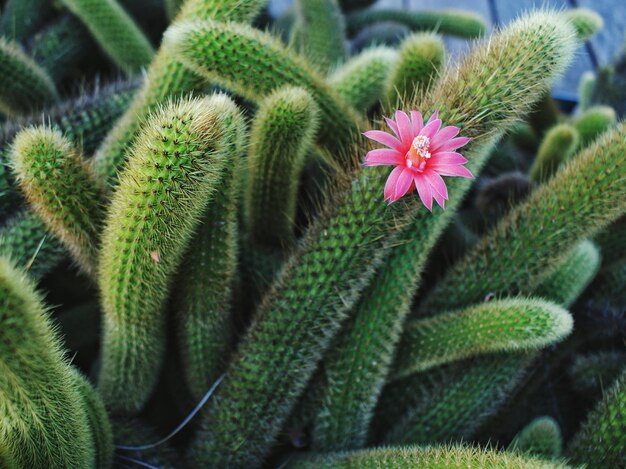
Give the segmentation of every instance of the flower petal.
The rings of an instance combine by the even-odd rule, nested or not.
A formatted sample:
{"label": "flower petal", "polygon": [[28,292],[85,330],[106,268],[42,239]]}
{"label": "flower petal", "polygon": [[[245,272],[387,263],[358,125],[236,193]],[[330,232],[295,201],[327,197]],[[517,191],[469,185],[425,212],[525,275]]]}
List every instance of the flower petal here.
{"label": "flower petal", "polygon": [[420,135],[426,136],[430,139],[432,139],[434,135],[438,132],[442,124],[442,120],[436,119],[431,122],[430,122],[420,131]]}
{"label": "flower petal", "polygon": [[471,139],[466,137],[458,137],[447,141],[441,144],[436,150],[439,151],[452,151],[463,146],[467,144]]}
{"label": "flower petal", "polygon": [[417,136],[420,132],[422,129],[424,125],[423,121],[423,117],[421,113],[417,111],[411,111],[412,127],[413,131],[413,135]]}
{"label": "flower petal", "polygon": [[432,171],[424,171],[423,176],[427,181],[430,185],[433,190],[432,192],[440,196],[444,199],[448,199],[448,194],[447,187],[444,181],[439,174],[435,171],[431,170]]}
{"label": "flower petal", "polygon": [[409,190],[413,182],[413,178],[414,172],[406,167],[397,179],[395,191],[395,200],[397,200],[404,196]]}
{"label": "flower petal", "polygon": [[459,134],[460,128],[453,126],[446,126],[439,131],[432,139],[430,145],[430,152],[432,153],[437,150],[440,146],[448,141],[454,137]]}
{"label": "flower petal", "polygon": [[400,153],[393,149],[376,149],[368,152],[365,157],[364,164],[366,166],[395,165],[400,165],[404,163],[404,158]]}
{"label": "flower petal", "polygon": [[465,167],[461,165],[440,165],[436,167],[438,168],[433,168],[439,175],[444,176],[456,176],[469,178],[473,179],[474,175]]}
{"label": "flower petal", "polygon": [[432,156],[428,162],[428,167],[435,167],[439,165],[459,165],[466,164],[468,161],[464,156],[459,153],[453,152],[435,152]]}
{"label": "flower petal", "polygon": [[419,196],[422,202],[429,211],[432,211],[432,195],[430,186],[427,180],[424,179],[422,174],[418,174],[414,175],[414,182]]}
{"label": "flower petal", "polygon": [[404,146],[401,142],[390,134],[382,131],[376,130],[372,130],[363,133],[364,136],[370,139],[397,150],[403,153]]}
{"label": "flower petal", "polygon": [[385,117],[384,116],[385,121],[387,124],[392,130],[395,133],[396,137],[399,137],[399,131],[396,122],[389,118]]}
{"label": "flower petal", "polygon": [[402,111],[396,111],[395,116],[396,122],[398,127],[400,140],[404,143],[408,145],[412,144],[413,135],[411,122],[407,114]]}
{"label": "flower petal", "polygon": [[427,124],[432,122],[437,119],[438,119],[438,110],[432,114],[428,120]]}
{"label": "flower petal", "polygon": [[405,168],[401,166],[398,166],[392,170],[386,182],[384,190],[384,200],[390,200],[390,203],[396,200],[392,197],[395,195],[395,191],[396,185],[398,178]]}
{"label": "flower petal", "polygon": [[444,198],[439,194],[434,191],[432,191],[432,195],[433,197],[442,209],[445,209],[445,201],[446,199]]}

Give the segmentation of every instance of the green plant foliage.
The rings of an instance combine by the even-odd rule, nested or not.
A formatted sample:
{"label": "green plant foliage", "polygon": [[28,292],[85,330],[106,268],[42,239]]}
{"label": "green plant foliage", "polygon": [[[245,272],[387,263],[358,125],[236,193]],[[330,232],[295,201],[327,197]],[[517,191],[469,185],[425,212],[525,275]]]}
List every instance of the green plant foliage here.
{"label": "green plant foliage", "polygon": [[604,27],[604,21],[600,15],[594,11],[586,8],[573,8],[564,12],[564,16],[570,21],[576,30],[578,38],[582,41],[587,41],[594,35]]}
{"label": "green plant foliage", "polygon": [[295,0],[295,15],[296,21],[293,28],[290,41],[307,60],[322,72],[327,72],[342,63],[347,55],[347,48],[345,34],[345,22],[337,0]]}
{"label": "green plant foliage", "polygon": [[154,54],[154,50],[149,41],[133,20],[120,5],[116,0],[60,0],[65,6],[84,23],[99,45],[117,66],[129,74],[135,73],[149,64]]}
{"label": "green plant foliage", "polygon": [[389,103],[396,103],[403,98],[411,98],[421,91],[426,90],[437,76],[445,62],[445,48],[441,38],[431,33],[412,34],[404,39],[399,48],[399,57],[387,82],[386,89],[386,95]]}
{"label": "green plant foliage", "polygon": [[318,125],[318,108],[316,103],[308,92],[301,88],[284,87],[271,94],[261,103],[252,126],[250,148],[248,159],[248,177],[244,198],[244,209],[247,231],[252,243],[269,246],[278,249],[292,245],[295,239],[294,227],[298,189],[297,184],[307,151],[311,147]]}
{"label": "green plant foliage", "polygon": [[478,467],[486,469],[507,468],[548,469],[565,469],[569,467],[562,462],[546,461],[533,457],[475,447],[457,446],[432,446],[420,447],[416,446],[384,447],[356,451],[325,454],[307,454],[297,457],[286,466],[290,469],[372,469],[385,467],[406,468],[420,467],[425,469]]}
{"label": "green plant foliage", "polygon": [[478,355],[499,352],[511,352],[537,350],[558,342],[571,333],[574,321],[567,311],[552,303],[531,299],[505,299],[483,303],[458,311],[440,314],[430,318],[416,320],[406,324],[401,343],[399,344],[392,379],[396,379],[440,365]]}
{"label": "green plant foliage", "polygon": [[51,3],[47,0],[7,0],[2,7],[2,13],[0,16],[0,35],[10,39],[21,43],[38,30],[43,25],[47,18],[51,13]]}
{"label": "green plant foliage", "polygon": [[620,376],[597,405],[590,413],[582,427],[570,443],[566,453],[574,463],[584,463],[590,468],[620,467],[625,462],[626,447],[626,375],[623,371]]}
{"label": "green plant foliage", "polygon": [[530,176],[533,180],[538,182],[548,179],[554,175],[561,165],[574,155],[580,143],[580,138],[578,130],[572,125],[567,123],[563,123],[555,126],[546,132],[538,150],[537,155],[530,170]]}
{"label": "green plant foliage", "polygon": [[165,305],[171,284],[171,276],[178,266],[201,216],[217,187],[226,163],[225,129],[209,98],[173,102],[151,117],[129,153],[129,159],[113,197],[104,225],[98,275],[104,315],[104,333],[99,388],[108,409],[116,413],[132,413],[140,411],[154,388],[164,353],[165,337]]}
{"label": "green plant foliage", "polygon": [[385,83],[392,68],[397,59],[397,52],[387,47],[372,47],[355,56],[340,67],[328,78],[329,85],[351,106],[358,111],[365,112],[374,106],[384,97]]}
{"label": "green plant foliage", "polygon": [[601,395],[602,391],[609,388],[615,379],[619,376],[626,361],[626,354],[622,351],[601,351],[582,355],[577,355],[569,368],[568,372],[576,389],[583,393],[597,397]]}
{"label": "green plant foliage", "polygon": [[50,76],[30,58],[24,54],[16,44],[0,37],[0,112],[12,116],[26,113],[52,103],[58,99],[56,88]]}
{"label": "green plant foliage", "polygon": [[547,459],[553,459],[558,458],[562,455],[563,444],[561,432],[559,425],[552,417],[538,417],[525,426],[514,438],[509,446],[509,450],[527,453]]}
{"label": "green plant foliage", "polygon": [[383,21],[390,21],[406,25],[414,31],[436,31],[441,34],[451,35],[466,38],[474,38],[484,35],[487,30],[486,22],[481,16],[468,11],[458,10],[422,11],[390,10],[379,9],[375,10],[367,10],[354,13],[347,17],[347,30],[350,35],[371,24]]}
{"label": "green plant foliage", "polygon": [[60,347],[60,340],[51,325],[39,294],[35,291],[34,286],[21,271],[15,269],[6,258],[0,258],[0,462],[3,467],[91,467],[94,456],[94,445],[88,423],[87,413],[81,398],[75,376]]}
{"label": "green plant foliage", "polygon": [[581,146],[586,146],[601,134],[614,125],[617,121],[617,116],[614,109],[609,106],[599,106],[590,107],[575,120],[574,124],[579,133]]}
{"label": "green plant foliage", "polygon": [[17,180],[24,195],[32,208],[50,228],[67,248],[83,271],[95,278],[99,227],[103,215],[101,207],[101,192],[96,181],[92,177],[82,156],[60,132],[43,127],[34,127],[22,131],[17,135],[12,148],[12,160]]}
{"label": "green plant foliage", "polygon": [[579,82],[578,91],[578,106],[582,111],[586,111],[590,107],[592,102],[593,90],[595,86],[596,81],[596,77],[594,73],[590,71],[587,71],[582,74]]}

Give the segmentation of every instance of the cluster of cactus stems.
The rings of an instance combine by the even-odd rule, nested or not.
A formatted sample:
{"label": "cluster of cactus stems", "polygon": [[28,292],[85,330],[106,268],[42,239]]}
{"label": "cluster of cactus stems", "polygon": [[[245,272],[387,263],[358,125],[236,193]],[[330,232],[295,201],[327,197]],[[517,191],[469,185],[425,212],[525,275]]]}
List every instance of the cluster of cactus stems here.
{"label": "cluster of cactus stems", "polygon": [[[281,21],[259,16],[266,0],[169,0],[157,3],[164,26],[155,34],[141,17],[141,9],[155,9],[154,1],[98,0],[6,0],[0,15],[0,240],[0,466],[5,467],[231,467],[355,468],[404,467],[620,467],[626,463],[626,414],[623,342],[626,331],[626,127],[610,106],[595,103],[591,77],[581,81],[579,107],[571,116],[560,113],[548,91],[572,59],[577,46],[603,26],[600,17],[590,10],[530,12],[471,46],[463,58],[448,63],[443,34],[475,39],[487,34],[485,20],[471,12],[373,10],[371,0],[297,0]],[[385,129],[397,110],[434,114],[472,140],[461,150],[475,179],[447,177],[446,208],[425,209],[414,191],[390,205],[383,197],[388,168],[363,166],[363,156],[378,147],[360,137],[364,130]],[[409,31],[397,44],[380,44],[355,53],[358,34],[373,30],[382,21]],[[79,73],[84,83],[111,69],[131,77],[72,97],[64,85]],[[608,321],[618,324],[612,329],[578,327],[579,321]],[[512,410],[533,401],[537,404],[522,420]],[[90,54],[98,58],[83,71]],[[560,390],[547,398],[545,388]]]}

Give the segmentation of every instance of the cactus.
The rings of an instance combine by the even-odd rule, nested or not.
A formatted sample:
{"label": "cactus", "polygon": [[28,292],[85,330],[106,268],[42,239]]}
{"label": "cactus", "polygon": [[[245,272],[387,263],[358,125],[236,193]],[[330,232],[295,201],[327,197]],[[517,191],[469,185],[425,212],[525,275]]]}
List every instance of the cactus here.
{"label": "cactus", "polygon": [[617,122],[617,117],[614,109],[608,106],[595,106],[588,109],[575,120],[574,124],[580,135],[580,143],[583,147],[587,145]]}
{"label": "cactus", "polygon": [[333,73],[327,80],[329,84],[350,106],[359,111],[364,112],[376,105],[384,96],[384,89],[387,78],[397,58],[397,54],[393,49],[386,47],[374,47],[364,51],[351,59]]}
{"label": "cactus", "polygon": [[391,47],[397,47],[405,37],[411,34],[411,30],[407,26],[397,23],[389,21],[385,21],[373,24],[365,28],[354,37],[351,42],[351,48],[354,53],[361,51],[368,48],[384,45]]}
{"label": "cactus", "polygon": [[12,148],[12,158],[17,180],[25,196],[32,208],[45,222],[67,248],[83,271],[93,278],[96,270],[98,226],[102,218],[101,201],[101,193],[96,182],[91,176],[79,152],[59,132],[44,127],[25,129],[17,135]]}
{"label": "cactus", "polygon": [[601,269],[596,280],[593,284],[593,288],[590,288],[590,297],[600,303],[609,303],[620,307],[626,305],[626,259],[621,259]]}
{"label": "cactus", "polygon": [[530,456],[458,445],[432,446],[421,447],[413,446],[372,448],[358,451],[350,451],[326,454],[304,454],[287,463],[287,469],[373,469],[387,467],[407,468],[418,467],[426,469],[446,468],[477,467],[488,469],[505,468],[548,469],[567,469],[567,465],[561,462],[553,461],[546,461]]}
{"label": "cactus", "polygon": [[548,459],[555,459],[561,456],[563,444],[560,428],[557,422],[552,417],[537,417],[526,426],[515,436],[508,449],[512,451],[518,451],[527,453]]}
{"label": "cactus", "polygon": [[601,257],[599,250],[591,241],[583,240],[571,249],[556,266],[553,271],[546,274],[543,279],[535,290],[535,294],[541,297],[547,298],[565,307],[569,307],[585,290],[597,274],[600,267]]}
{"label": "cactus", "polygon": [[[123,450],[118,450],[116,456],[120,463],[128,462],[135,463],[139,461],[143,466],[148,465],[162,469],[174,469],[180,466],[181,457],[173,448],[168,442],[148,448],[128,450],[128,452]],[[116,445],[126,447],[140,446],[159,441],[159,436],[153,427],[136,418],[120,417],[116,417],[111,422]],[[124,458],[132,458],[131,461]]]}
{"label": "cactus", "polygon": [[149,64],[154,54],[154,50],[149,41],[133,20],[119,4],[116,0],[60,0],[64,5],[85,24],[99,45],[117,66],[129,74],[135,73]]}
{"label": "cactus", "polygon": [[537,182],[548,179],[554,175],[561,165],[574,155],[580,143],[580,138],[578,130],[572,124],[564,123],[555,126],[546,132],[541,143],[535,159],[530,171],[530,177]]}
{"label": "cactus", "polygon": [[434,34],[423,33],[412,35],[404,39],[399,50],[399,57],[387,82],[386,89],[386,95],[389,103],[396,103],[403,98],[410,99],[418,93],[427,89],[435,78],[445,62],[445,49],[442,40]]}
{"label": "cactus", "polygon": [[579,81],[578,90],[578,106],[581,111],[585,111],[591,106],[593,91],[596,82],[596,78],[594,73],[590,71],[585,71],[581,76]]}
{"label": "cactus", "polygon": [[200,400],[222,371],[232,347],[233,331],[231,312],[233,289],[236,275],[238,230],[237,223],[237,183],[245,139],[244,135],[245,127],[240,111],[226,95],[216,95],[209,103],[213,111],[221,120],[226,132],[227,163],[216,185],[216,195],[201,219],[200,225],[190,244],[190,248],[184,258],[179,278],[177,318],[180,332],[180,344],[187,384],[195,400]]}
{"label": "cactus", "polygon": [[582,41],[587,41],[594,35],[601,30],[604,25],[602,17],[594,11],[586,8],[572,8],[574,9],[569,9],[562,14],[571,22],[575,29],[578,37]]}
{"label": "cactus", "polygon": [[175,18],[181,7],[184,2],[183,0],[165,0],[165,4],[167,16],[171,21]]}
{"label": "cactus", "polygon": [[353,163],[350,159],[346,160],[345,152],[339,150],[350,144],[356,133],[357,116],[302,59],[289,52],[276,38],[245,25],[208,21],[182,23],[169,29],[165,40],[184,64],[208,79],[217,81],[245,97],[254,101],[260,101],[278,87],[288,84],[305,88],[316,101],[320,109],[320,126],[317,136],[317,142],[330,151],[344,167]]}
{"label": "cactus", "polygon": [[[171,103],[151,117],[129,153],[129,160],[120,177],[119,185],[113,196],[104,225],[98,275],[104,315],[102,358],[99,387],[108,409],[116,413],[131,413],[140,411],[155,385],[164,352],[165,330],[164,306],[168,296],[172,273],[176,270],[201,215],[216,189],[226,162],[225,130],[209,98]],[[128,288],[130,282],[134,284],[134,288]]]}
{"label": "cactus", "polygon": [[94,447],[87,416],[74,375],[60,348],[60,341],[49,320],[40,296],[23,273],[15,269],[6,258],[0,258],[0,403],[0,462],[3,467],[91,467],[94,456]]}
{"label": "cactus", "polygon": [[539,300],[513,299],[506,299],[483,303],[458,311],[440,314],[431,318],[416,320],[407,324],[404,329],[402,340],[398,347],[391,379],[397,379],[450,362],[488,353],[537,350],[558,342],[571,333],[573,324],[572,317],[563,309],[555,304]]}
{"label": "cactus", "polygon": [[472,12],[460,10],[422,11],[380,10],[367,10],[350,14],[347,18],[347,33],[351,35],[369,25],[383,21],[390,21],[406,25],[414,31],[436,31],[441,34],[451,35],[466,38],[472,38],[479,37],[485,34],[487,30],[487,25],[482,17]]}
{"label": "cactus", "polygon": [[22,52],[17,45],[0,37],[0,112],[12,116],[22,114],[42,107],[52,103],[58,99],[57,91],[53,82],[46,72],[42,69],[31,59]]}
{"label": "cactus", "polygon": [[[205,87],[206,81],[180,63],[176,54],[163,44],[159,49],[148,69],[144,83],[130,107],[102,143],[96,155],[94,163],[94,172],[100,177],[110,182],[115,182],[116,173],[124,161],[125,150],[132,144],[141,126],[142,117],[157,109],[160,104],[170,98]],[[243,3],[239,0],[186,0],[176,18],[176,22],[188,19],[205,19],[214,18],[218,20],[246,22],[252,20],[268,0],[250,0]]]}
{"label": "cactus", "polygon": [[2,7],[2,13],[0,16],[0,36],[4,36],[8,39],[21,43],[43,25],[52,10],[50,2],[46,0],[7,0]]}
{"label": "cactus", "polygon": [[608,389],[620,373],[626,360],[626,354],[621,351],[603,351],[576,356],[568,371],[574,386],[579,391],[586,394],[600,396],[603,389]]}
{"label": "cactus", "polygon": [[318,106],[308,92],[301,88],[282,88],[271,94],[262,102],[252,126],[250,151],[248,159],[248,167],[249,177],[244,198],[244,210],[247,230],[252,242],[280,249],[292,245],[295,239],[294,224],[296,213],[297,184],[304,162],[305,154],[311,145],[316,133],[318,121]]}
{"label": "cactus", "polygon": [[492,179],[484,179],[478,189],[475,201],[475,206],[484,218],[484,222],[489,225],[498,220],[505,215],[516,205],[522,201],[532,192],[533,184],[527,175],[516,171],[503,173]]}
{"label": "cactus", "polygon": [[63,245],[48,229],[41,219],[32,212],[25,211],[13,216],[0,230],[0,254],[12,258],[14,263],[19,267],[29,272],[32,277],[39,279],[47,274],[66,258],[66,250]]}
{"label": "cactus", "polygon": [[572,440],[567,450],[567,454],[574,463],[586,463],[589,468],[619,467],[624,464],[626,452],[626,373],[622,372],[621,375],[594,409],[588,416],[582,427]]}
{"label": "cactus", "polygon": [[328,72],[344,61],[347,55],[347,50],[345,34],[345,22],[337,0],[296,0],[295,5],[296,22],[292,31],[291,42],[304,57],[322,73]]}
{"label": "cactus", "polygon": [[626,229],[626,215],[604,229],[595,239],[595,241],[604,257],[613,261],[617,261],[626,257]]}
{"label": "cactus", "polygon": [[[422,210],[412,214],[413,222],[404,233],[353,313],[354,323],[350,322],[333,349],[332,356],[325,360],[327,380],[325,402],[318,416],[318,434],[323,431],[327,436],[323,439],[334,448],[349,444],[356,446],[363,444],[374,406],[388,372],[405,317],[408,313],[430,250],[453,217],[456,208],[471,185],[468,179],[456,178],[448,182],[449,201],[447,209],[434,215]],[[491,40],[490,44],[476,50],[457,67],[448,71],[433,90],[419,104],[422,109],[438,109],[440,118],[449,125],[463,125],[464,135],[477,139],[464,152],[469,158],[468,168],[474,173],[479,172],[488,155],[487,149],[501,130],[510,125],[517,115],[527,111],[541,92],[563,68],[571,56],[574,47],[569,26],[554,14],[537,14],[522,18]],[[516,92],[508,88],[509,74],[516,77]],[[532,50],[518,47],[528,39],[535,41]],[[484,100],[466,101],[467,95],[487,95]],[[492,67],[499,66],[498,81],[485,86],[495,75]],[[535,70],[545,70],[542,84],[537,83]],[[501,108],[483,107],[483,103],[497,102]],[[479,117],[470,122],[465,118],[470,115]],[[347,370],[355,374],[351,378]],[[532,63],[531,69],[524,68]]]}

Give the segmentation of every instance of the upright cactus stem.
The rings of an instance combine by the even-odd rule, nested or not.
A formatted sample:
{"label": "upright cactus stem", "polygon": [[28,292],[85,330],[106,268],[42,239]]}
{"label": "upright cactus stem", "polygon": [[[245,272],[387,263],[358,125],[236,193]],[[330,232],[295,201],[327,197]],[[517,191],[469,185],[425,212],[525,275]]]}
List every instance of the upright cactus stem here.
{"label": "upright cactus stem", "polygon": [[575,29],[578,37],[580,41],[587,41],[594,35],[604,27],[604,21],[600,15],[594,11],[586,8],[573,8],[564,12],[564,16],[571,22]]}
{"label": "upright cactus stem", "polygon": [[615,110],[609,106],[598,105],[589,108],[576,118],[574,125],[580,136],[580,143],[582,147],[587,145],[617,122],[617,116]]}
{"label": "upright cactus stem", "polygon": [[34,210],[66,246],[82,270],[95,279],[98,243],[99,225],[102,219],[101,193],[96,182],[91,176],[79,152],[59,132],[46,128],[41,127],[26,129],[18,134],[12,148],[12,159],[17,179],[22,191]]}
{"label": "upright cactus stem", "polygon": [[113,61],[116,65],[129,74],[135,73],[150,63],[155,52],[149,41],[133,20],[119,4],[116,0],[61,0],[61,2],[85,24],[100,46]]}
{"label": "upright cactus stem", "polygon": [[212,104],[212,97],[170,103],[151,117],[129,153],[129,158],[111,202],[103,231],[98,277],[104,316],[102,354],[102,365],[99,378],[99,389],[109,409],[116,413],[134,413],[140,411],[155,386],[163,357],[165,341],[165,307],[174,274],[203,212],[214,194],[226,162],[225,129]]}
{"label": "upright cactus stem", "polygon": [[34,286],[21,271],[15,269],[6,258],[0,258],[0,466],[11,468],[34,467],[94,467],[94,445],[86,412],[74,374],[61,349],[60,340],[48,318],[40,296],[35,290]]}
{"label": "upright cactus stem", "polygon": [[533,180],[539,182],[544,181],[552,177],[562,164],[572,157],[579,146],[580,142],[580,138],[578,130],[572,124],[564,123],[555,126],[548,130],[543,138],[534,162],[530,170],[530,175]]}
{"label": "upright cactus stem", "polygon": [[397,59],[396,51],[387,47],[374,47],[364,51],[351,59],[329,76],[328,83],[348,104],[358,111],[366,112],[384,98],[385,86],[389,73]]}
{"label": "upright cactus stem", "polygon": [[399,50],[399,57],[387,81],[386,88],[386,97],[390,105],[412,99],[420,90],[425,91],[440,71],[445,62],[445,47],[441,39],[434,34],[423,33],[412,35],[404,39]]}
{"label": "upright cactus stem", "polygon": [[457,360],[488,353],[538,350],[561,340],[572,332],[573,322],[571,315],[562,308],[552,303],[539,300],[507,299],[482,303],[457,312],[444,313],[431,318],[416,320],[406,325],[402,341],[399,345],[392,380]]}
{"label": "upright cactus stem", "polygon": [[21,51],[17,45],[0,37],[0,112],[12,116],[26,113],[43,107],[52,103],[59,98],[53,81],[43,69]]}
{"label": "upright cactus stem", "polygon": [[292,31],[291,42],[307,60],[323,73],[333,69],[343,62],[347,55],[347,48],[345,34],[345,21],[339,7],[338,0],[296,0],[295,5],[296,22]]}
{"label": "upright cactus stem", "polygon": [[244,208],[247,230],[252,242],[277,248],[289,247],[295,239],[294,226],[299,175],[304,163],[304,158],[314,139],[318,124],[318,106],[307,91],[301,88],[284,87],[278,90],[267,97],[261,104],[252,126],[250,151],[248,159],[248,178],[244,202]]}
{"label": "upright cactus stem", "polygon": [[516,435],[509,446],[509,450],[522,452],[549,459],[559,458],[562,454],[563,444],[561,432],[559,425],[552,417],[540,417],[533,420]]}
{"label": "upright cactus stem", "polygon": [[274,37],[245,25],[212,21],[181,23],[169,29],[165,41],[175,52],[183,63],[209,80],[214,80],[227,86],[248,99],[259,102],[278,87],[286,85],[300,86],[307,90],[319,105],[320,111],[320,128],[317,134],[317,142],[333,153],[343,168],[354,163],[350,160],[345,161],[345,150],[352,142],[357,132],[358,116],[335,94],[318,74],[313,71],[303,59],[290,52]]}

